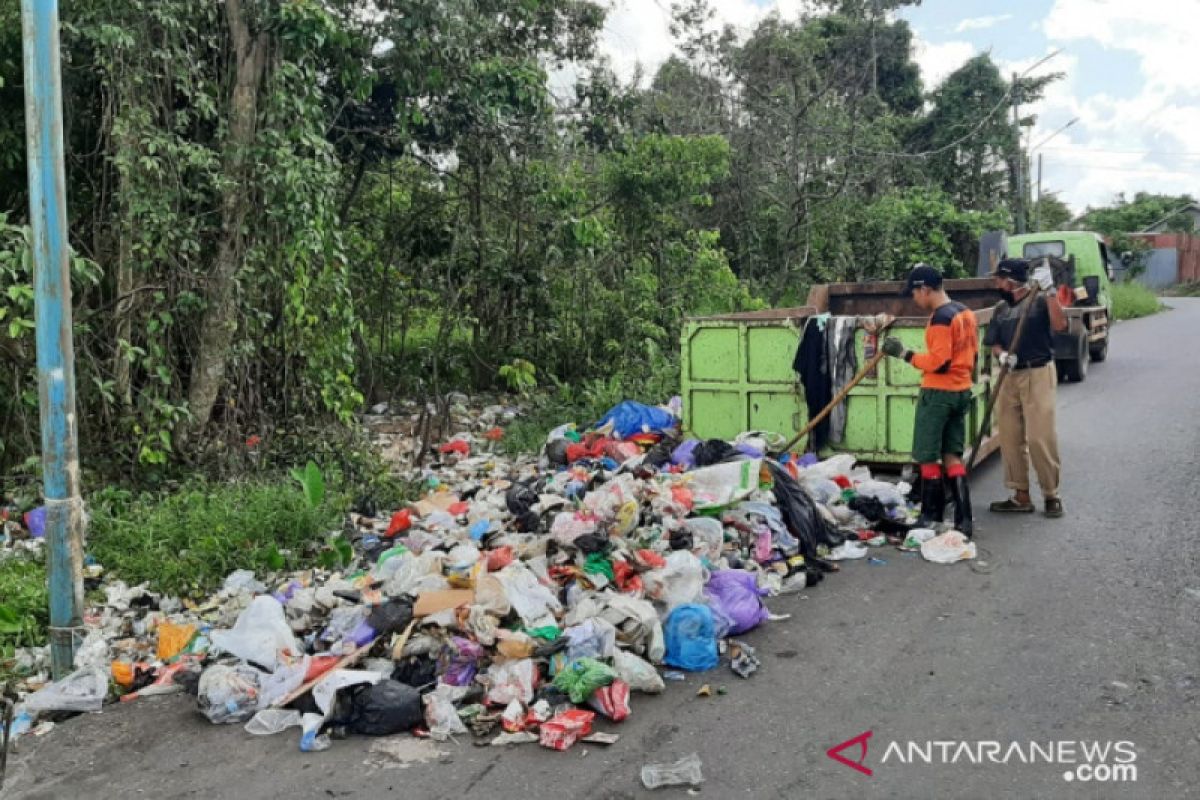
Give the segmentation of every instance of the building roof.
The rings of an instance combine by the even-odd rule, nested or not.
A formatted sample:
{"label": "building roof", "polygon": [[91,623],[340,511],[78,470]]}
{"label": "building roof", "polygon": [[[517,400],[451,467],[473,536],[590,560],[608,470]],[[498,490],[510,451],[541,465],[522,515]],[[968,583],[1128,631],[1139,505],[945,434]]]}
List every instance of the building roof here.
{"label": "building roof", "polygon": [[1159,233],[1158,228],[1172,218],[1183,213],[1191,213],[1200,218],[1200,203],[1191,202],[1183,205],[1167,214],[1160,219],[1143,229],[1140,233]]}

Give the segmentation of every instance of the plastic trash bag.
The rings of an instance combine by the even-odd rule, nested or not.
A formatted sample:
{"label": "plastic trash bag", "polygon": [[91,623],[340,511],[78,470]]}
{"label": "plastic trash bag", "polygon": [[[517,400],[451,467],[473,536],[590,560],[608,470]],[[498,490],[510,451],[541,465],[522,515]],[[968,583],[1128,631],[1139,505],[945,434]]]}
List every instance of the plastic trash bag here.
{"label": "plastic trash bag", "polygon": [[702,595],[704,583],[704,569],[699,559],[688,550],[678,550],[667,555],[665,567],[645,573],[643,580],[647,596],[666,605],[668,609],[681,605],[699,601]]}
{"label": "plastic trash bag", "polygon": [[534,685],[537,675],[537,667],[530,658],[493,664],[487,671],[484,681],[488,687],[487,694],[487,703],[498,705],[507,705],[515,701],[527,704],[533,701],[534,693]]}
{"label": "plastic trash bag", "polygon": [[26,697],[24,704],[26,710],[32,712],[59,711],[82,712],[97,712],[101,710],[108,690],[108,673],[104,668],[92,666],[74,672],[59,680],[49,684]]}
{"label": "plastic trash bag", "polygon": [[692,493],[696,510],[725,507],[748,497],[758,488],[762,459],[748,459],[717,464],[695,470],[687,474],[689,487]]}
{"label": "plastic trash bag", "polygon": [[242,664],[230,666],[217,664],[207,668],[200,676],[197,694],[197,704],[200,711],[214,724],[227,724],[243,722],[251,718],[260,707],[260,685],[261,673],[248,665]]}
{"label": "plastic trash bag", "polygon": [[700,785],[703,781],[701,760],[697,753],[692,753],[673,763],[653,764],[647,764],[641,768],[641,779],[644,786],[648,789],[654,789],[663,786],[690,785]]}
{"label": "plastic trash bag", "polygon": [[273,596],[261,595],[256,597],[239,616],[233,628],[228,630],[215,630],[211,632],[210,640],[214,649],[230,653],[244,660],[259,665],[273,672],[280,662],[280,654],[297,654],[301,651],[285,618],[283,607]]}
{"label": "plastic trash bag", "polygon": [[442,574],[443,568],[444,554],[431,550],[416,554],[410,554],[391,559],[386,564],[403,558],[401,565],[387,578],[383,588],[384,594],[391,597],[397,597],[401,595],[417,595],[423,590],[438,590],[448,588],[448,582]]}
{"label": "plastic trash bag", "polygon": [[659,673],[650,663],[636,655],[623,650],[618,650],[614,655],[613,662],[615,671],[619,679],[625,682],[633,690],[651,694],[657,694],[665,690],[665,683]]}
{"label": "plastic trash bag", "polygon": [[574,704],[584,703],[599,687],[610,684],[617,676],[614,670],[602,662],[587,657],[570,663],[555,676],[553,685],[567,694]]}
{"label": "plastic trash bag", "polygon": [[603,619],[589,619],[580,624],[567,628],[563,633],[568,638],[567,659],[572,662],[584,658],[609,659],[615,650],[616,630],[612,624]]}
{"label": "plastic trash bag", "polygon": [[699,604],[686,604],[674,608],[667,617],[664,627],[666,646],[665,663],[688,671],[702,671],[714,668],[719,660],[715,623],[712,611],[708,606]]}
{"label": "plastic trash bag", "polygon": [[717,617],[723,618],[727,625],[727,634],[741,634],[754,628],[769,618],[769,613],[762,603],[761,597],[767,592],[758,588],[755,575],[747,570],[718,570],[712,574],[705,589],[709,605]]}
{"label": "plastic trash bag", "polygon": [[534,573],[523,564],[514,563],[493,575],[501,584],[512,607],[527,627],[538,627],[550,617],[549,623],[553,625],[553,615],[562,610],[562,606],[553,592],[539,582]]}
{"label": "plastic trash bag", "polygon": [[243,569],[234,571],[227,576],[223,584],[223,591],[229,594],[233,594],[241,592],[248,592],[254,594],[266,591],[266,586],[257,580],[253,571]]}
{"label": "plastic trash bag", "polygon": [[883,481],[869,480],[860,483],[854,488],[859,496],[877,499],[886,507],[902,506],[906,505],[906,496],[911,490],[911,485],[903,482],[894,484]]}
{"label": "plastic trash bag", "polygon": [[721,558],[724,545],[724,527],[719,520],[709,517],[697,517],[685,520],[684,524],[692,534],[695,545],[704,548],[703,553],[711,563]]}
{"label": "plastic trash bag", "polygon": [[249,733],[255,735],[272,735],[277,734],[291,727],[301,727],[303,723],[302,715],[300,711],[292,709],[269,708],[258,711],[243,728]]}
{"label": "plastic trash bag", "polygon": [[803,474],[806,479],[810,477],[823,477],[831,480],[836,477],[851,474],[857,459],[851,454],[838,454],[807,468]]}
{"label": "plastic trash bag", "polygon": [[976,545],[959,532],[951,530],[927,540],[920,545],[921,553],[925,559],[934,563],[945,564],[951,564],[963,560],[970,560],[976,557]]}
{"label": "plastic trash bag", "polygon": [[618,678],[611,683],[596,690],[587,701],[589,706],[611,721],[620,722],[627,718],[630,713],[629,700],[630,686]]}
{"label": "plastic trash bag", "polygon": [[373,736],[385,736],[412,730],[424,721],[421,695],[416,689],[398,681],[388,679],[357,689],[352,696],[348,728],[354,733]]}
{"label": "plastic trash bag", "polygon": [[858,542],[851,540],[846,540],[844,543],[831,550],[828,555],[828,559],[832,561],[861,559],[866,557],[868,552],[868,548]]}
{"label": "plastic trash bag", "polygon": [[663,408],[650,406],[633,401],[623,401],[608,411],[595,425],[595,429],[602,429],[611,424],[614,435],[623,439],[639,433],[665,433],[675,428],[678,424],[678,419],[669,411]]}
{"label": "plastic trash bag", "polygon": [[459,716],[455,704],[465,694],[466,689],[462,687],[454,687],[440,682],[436,689],[423,697],[424,717],[431,736],[435,741],[446,741],[450,736],[467,733],[467,728]]}
{"label": "plastic trash bag", "polygon": [[483,648],[477,643],[464,637],[452,636],[441,652],[438,659],[439,675],[442,682],[452,686],[467,686],[473,681],[478,669],[479,662],[485,655]]}

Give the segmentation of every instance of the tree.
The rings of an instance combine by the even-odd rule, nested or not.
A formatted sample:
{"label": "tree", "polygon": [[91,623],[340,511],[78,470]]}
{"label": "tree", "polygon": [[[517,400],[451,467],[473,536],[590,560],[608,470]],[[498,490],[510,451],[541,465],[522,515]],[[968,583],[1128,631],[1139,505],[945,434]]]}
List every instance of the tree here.
{"label": "tree", "polygon": [[1046,193],[1042,195],[1040,199],[1035,202],[1032,214],[1035,225],[1037,231],[1054,231],[1066,229],[1074,216],[1069,207],[1055,195]]}
{"label": "tree", "polygon": [[1182,212],[1186,207],[1197,202],[1190,194],[1176,196],[1137,192],[1132,200],[1127,199],[1123,193],[1117,195],[1112,205],[1094,208],[1089,206],[1080,218],[1078,228],[1096,231],[1106,235],[1136,233],[1158,223],[1162,223],[1164,232],[1176,232],[1189,233],[1194,231],[1194,216]]}

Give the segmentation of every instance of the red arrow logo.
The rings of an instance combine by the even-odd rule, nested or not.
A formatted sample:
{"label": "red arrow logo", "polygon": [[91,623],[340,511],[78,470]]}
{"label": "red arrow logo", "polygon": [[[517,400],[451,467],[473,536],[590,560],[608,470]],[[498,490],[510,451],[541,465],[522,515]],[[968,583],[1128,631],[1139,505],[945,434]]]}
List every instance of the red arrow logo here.
{"label": "red arrow logo", "polygon": [[[836,745],[828,750],[826,754],[831,758],[868,776],[873,774],[872,770],[864,765],[868,753],[867,743],[874,732],[868,731]],[[845,750],[855,745],[860,748],[858,759],[853,761],[841,754]]]}

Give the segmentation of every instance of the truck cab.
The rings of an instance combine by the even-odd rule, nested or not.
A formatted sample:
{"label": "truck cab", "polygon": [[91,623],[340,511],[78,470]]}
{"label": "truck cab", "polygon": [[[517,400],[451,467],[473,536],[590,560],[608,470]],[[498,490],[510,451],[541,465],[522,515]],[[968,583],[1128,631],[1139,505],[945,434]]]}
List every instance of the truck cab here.
{"label": "truck cab", "polygon": [[1066,310],[1069,323],[1068,330],[1055,335],[1055,353],[1060,381],[1085,381],[1090,362],[1103,362],[1107,355],[1112,303],[1111,283],[1118,260],[1098,234],[1085,231],[1056,231],[1008,236],[1004,250],[1008,257],[1023,258],[1033,262],[1046,258],[1065,265],[1065,272],[1056,272],[1056,280],[1067,283],[1074,291],[1074,302]]}

